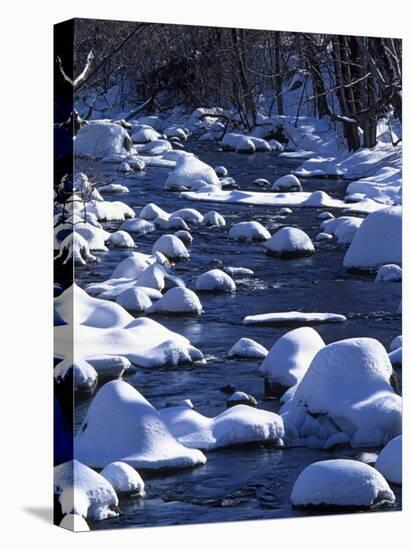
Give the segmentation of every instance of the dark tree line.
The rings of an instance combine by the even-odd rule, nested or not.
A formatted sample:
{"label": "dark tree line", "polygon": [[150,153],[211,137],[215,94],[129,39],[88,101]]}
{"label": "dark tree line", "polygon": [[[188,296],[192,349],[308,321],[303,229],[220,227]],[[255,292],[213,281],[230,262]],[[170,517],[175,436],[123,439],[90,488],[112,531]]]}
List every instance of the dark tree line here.
{"label": "dark tree line", "polygon": [[146,112],[166,110],[175,105],[182,105],[189,108],[218,106],[235,110],[244,128],[251,129],[256,125],[258,111],[265,97],[266,115],[284,114],[286,94],[293,92],[297,98],[297,113],[307,112],[320,118],[327,116],[343,125],[344,134],[350,150],[360,148],[359,127],[363,132],[363,146],[372,148],[376,143],[376,131],[379,118],[391,116],[402,119],[402,44],[401,39],[284,32],[93,20],[76,20],[74,72],[79,80],[74,86],[76,99],[83,99],[88,106],[86,117],[91,116],[96,101],[115,84],[119,85],[120,102],[142,104]]}

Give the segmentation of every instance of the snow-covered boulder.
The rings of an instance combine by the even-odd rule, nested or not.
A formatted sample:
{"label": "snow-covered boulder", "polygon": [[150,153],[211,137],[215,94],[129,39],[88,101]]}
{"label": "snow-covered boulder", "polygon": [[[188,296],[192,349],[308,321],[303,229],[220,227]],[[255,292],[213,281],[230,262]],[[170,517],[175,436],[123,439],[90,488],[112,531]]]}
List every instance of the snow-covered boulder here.
{"label": "snow-covered boulder", "polygon": [[74,142],[74,152],[77,157],[87,157],[102,158],[111,155],[121,155],[126,156],[136,153],[131,138],[126,130],[117,124],[106,122],[95,121],[81,127],[77,133]]}
{"label": "snow-covered boulder", "polygon": [[155,204],[153,203],[147,203],[142,209],[139,214],[139,218],[146,220],[151,221],[157,218],[158,217],[168,218],[169,214],[164,210]]}
{"label": "snow-covered boulder", "polygon": [[101,520],[119,515],[118,504],[118,499],[115,491],[111,484],[102,476],[84,464],[77,460],[73,460],[54,467],[54,494],[59,500],[63,514],[77,514],[85,518],[90,518],[96,520]]}
{"label": "snow-covered boulder", "polygon": [[102,193],[117,193],[121,194],[125,193],[129,193],[129,189],[125,186],[120,184],[112,183],[111,184],[107,184],[102,186],[99,186],[99,191]]}
{"label": "snow-covered boulder", "polygon": [[280,209],[279,212],[280,215],[284,216],[292,214],[293,210],[287,207],[284,207]]}
{"label": "snow-covered boulder", "polygon": [[131,135],[131,140],[132,138],[133,143],[141,144],[145,144],[151,142],[160,138],[160,134],[153,128],[147,125],[142,125],[137,127],[136,127]]}
{"label": "snow-covered boulder", "polygon": [[402,339],[403,341],[402,335],[400,335],[396,337],[390,342],[389,349],[390,351],[394,351],[399,348],[402,347]]}
{"label": "snow-covered boulder", "polygon": [[289,192],[302,191],[302,186],[298,178],[294,174],[290,174],[281,177],[276,180],[271,187],[272,191],[285,192]]}
{"label": "snow-covered boulder", "polygon": [[402,264],[402,210],[400,205],[379,210],[368,215],[357,232],[344,258],[343,263],[344,267],[349,269],[372,270],[382,265],[390,263]]}
{"label": "snow-covered boulder", "polygon": [[385,350],[378,341],[370,338],[353,338],[332,343],[322,348],[314,357],[306,373],[300,382],[292,399],[286,403],[282,409],[285,421],[294,426],[298,433],[298,439],[304,444],[327,449],[338,443],[348,443],[353,447],[382,445],[401,433],[402,428],[401,409],[401,399],[394,391],[391,385],[392,366]]}
{"label": "snow-covered boulder", "polygon": [[297,228],[291,227],[283,227],[276,232],[271,238],[264,243],[265,248],[269,254],[281,257],[288,257],[305,256],[314,254],[315,250],[314,246],[309,236],[303,231]]}
{"label": "snow-covered boulder", "polygon": [[145,235],[155,231],[155,225],[150,221],[143,219],[137,218],[127,220],[121,224],[120,229],[122,231],[129,231],[133,233],[136,233],[140,235]]}
{"label": "snow-covered boulder", "polygon": [[136,244],[130,234],[122,230],[118,230],[111,234],[108,240],[108,243],[115,247],[124,248],[136,248]]}
{"label": "snow-covered boulder", "polygon": [[159,252],[163,254],[169,259],[173,260],[180,259],[184,259],[190,256],[189,252],[183,243],[179,238],[172,234],[165,234],[160,237],[154,244],[152,248],[152,253]]}
{"label": "snow-covered boulder", "polygon": [[252,339],[244,337],[242,337],[235,343],[229,351],[228,354],[229,357],[237,357],[249,359],[261,359],[266,357],[269,351],[263,346]]}
{"label": "snow-covered boulder", "polygon": [[252,138],[248,136],[242,134],[232,133],[226,133],[222,141],[222,149],[225,151],[235,151],[239,153],[250,154],[255,153],[256,149],[255,145]]}
{"label": "snow-covered boulder", "polygon": [[168,290],[160,300],[151,305],[147,311],[148,314],[153,313],[192,314],[200,315],[203,310],[199,299],[195,293],[189,289],[180,287],[175,287]]}
{"label": "snow-covered boulder", "polygon": [[198,210],[191,208],[184,208],[176,211],[171,214],[170,218],[177,218],[177,217],[182,219],[186,222],[190,224],[199,224],[203,222],[204,218],[202,214]]}
{"label": "snow-covered boulder", "polygon": [[171,173],[166,180],[164,187],[165,190],[180,190],[189,189],[196,190],[204,186],[210,186],[217,189],[221,189],[221,185],[218,176],[212,167],[201,161],[192,155],[184,155],[177,161],[175,169]]}
{"label": "snow-covered boulder", "polygon": [[243,444],[268,442],[283,445],[284,429],[283,422],[280,416],[270,412],[245,405],[237,405],[230,408],[213,418],[206,417],[187,405],[168,407],[159,411],[163,420],[175,437],[188,448],[197,448],[208,450]]}
{"label": "snow-covered boulder", "polygon": [[148,258],[146,255],[136,252],[134,252],[119,263],[111,274],[110,279],[117,279],[123,278],[127,279],[130,278],[134,278],[140,275],[149,265]]}
{"label": "snow-covered boulder", "polygon": [[251,221],[247,222],[240,222],[232,226],[229,232],[229,238],[239,241],[265,241],[271,238],[271,236],[269,232],[263,225],[256,221]]}
{"label": "snow-covered boulder", "polygon": [[329,233],[323,232],[321,232],[316,235],[315,240],[317,242],[328,241],[333,240],[333,235]]}
{"label": "snow-covered boulder", "polygon": [[384,477],[389,482],[398,484],[402,484],[402,436],[399,435],[387,443],[385,446],[380,452],[376,461],[375,467]]}
{"label": "snow-covered boulder", "polygon": [[379,268],[374,282],[398,282],[402,281],[402,269],[395,264],[385,264]]}
{"label": "snow-covered boulder", "polygon": [[335,217],[332,213],[325,211],[323,212],[321,212],[317,217],[318,219],[323,220],[333,219]]}
{"label": "snow-covered boulder", "polygon": [[132,311],[136,313],[142,313],[147,311],[151,307],[152,303],[146,292],[139,287],[131,287],[122,291],[116,298],[116,302],[127,310]]}
{"label": "snow-covered boulder", "polygon": [[182,363],[189,363],[203,360],[203,354],[191,345],[188,339],[170,330],[151,319],[143,318],[136,319],[118,304],[88,296],[86,292],[74,284],[66,290],[55,299],[55,334],[56,338],[55,355],[57,359],[69,359],[72,355],[72,348],[73,330],[76,335],[76,357],[88,360],[97,371],[95,364],[91,361],[91,357],[105,356],[111,355],[125,357],[133,364],[147,368],[168,365],[175,366]]}
{"label": "snow-covered boulder", "polygon": [[336,507],[365,508],[384,503],[391,504],[395,502],[395,496],[382,475],[376,470],[370,466],[358,461],[346,459],[334,459],[317,462],[309,465],[299,475],[293,487],[291,498],[292,504],[297,507]]}
{"label": "snow-covered boulder", "polygon": [[222,227],[226,226],[226,222],[224,217],[222,215],[215,211],[208,211],[204,216],[203,221],[203,225],[211,227]]}
{"label": "snow-covered boulder", "polygon": [[163,230],[188,230],[189,228],[184,219],[180,217],[175,216],[175,217],[164,218],[162,217],[158,217],[153,220],[154,225],[159,228]]}
{"label": "snow-covered boulder", "polygon": [[350,216],[341,216],[339,217],[325,220],[321,223],[321,227],[324,232],[333,235],[337,238],[339,244],[350,244],[359,228],[363,222],[362,218]]}
{"label": "snow-covered boulder", "polygon": [[86,204],[86,211],[89,213],[94,214],[99,221],[123,221],[126,219],[136,217],[133,209],[123,202],[119,201],[96,201],[94,200]]}
{"label": "snow-covered boulder", "polygon": [[131,362],[126,357],[112,354],[105,355],[89,356],[88,361],[98,374],[99,380],[119,378],[131,367]]}
{"label": "snow-covered boulder", "polygon": [[255,398],[251,395],[241,391],[235,391],[228,399],[226,403],[228,408],[238,405],[245,405],[255,407],[257,407],[257,402]]}
{"label": "snow-covered boulder", "polygon": [[347,318],[343,315],[334,313],[308,312],[292,311],[286,312],[278,312],[252,315],[246,316],[243,320],[243,324],[248,325],[255,325],[288,324],[294,323],[299,324],[309,324],[345,322]]}
{"label": "snow-covered boulder", "polygon": [[232,278],[226,273],[218,269],[213,269],[209,271],[198,276],[196,280],[195,285],[196,290],[202,291],[221,292],[234,292],[236,289],[236,285]]}
{"label": "snow-covered boulder", "polygon": [[97,385],[98,378],[98,374],[91,364],[84,360],[74,360],[66,359],[57,364],[54,369],[54,378],[57,384],[67,384],[76,391],[91,393]]}
{"label": "snow-covered boulder", "polygon": [[189,246],[193,241],[193,237],[192,236],[188,230],[180,230],[175,233],[175,236],[181,240],[185,246]]}
{"label": "snow-covered boulder", "polygon": [[262,178],[258,178],[254,180],[254,184],[259,187],[266,187],[270,185],[270,184],[269,180]]}
{"label": "snow-covered boulder", "polygon": [[206,463],[206,458],[199,450],[186,448],[173,436],[157,411],[137,390],[124,381],[112,381],[104,385],[97,393],[90,406],[86,417],[75,438],[76,456],[84,463],[97,468],[101,468],[113,462],[118,461],[124,462],[135,468],[155,470],[188,467]]}
{"label": "snow-covered boulder", "polygon": [[118,495],[144,495],[144,481],[136,470],[126,463],[120,461],[116,461],[106,465],[100,473],[113,487]]}
{"label": "snow-covered boulder", "polygon": [[248,268],[242,267],[228,266],[224,266],[223,270],[228,274],[231,276],[236,277],[247,277],[254,276],[254,271]]}
{"label": "snow-covered boulder", "polygon": [[228,175],[228,171],[226,167],[225,166],[217,165],[219,166],[215,166],[214,169],[216,173],[219,178],[227,177]]}
{"label": "snow-covered boulder", "polygon": [[181,127],[176,125],[172,125],[167,127],[162,131],[167,138],[172,139],[186,140],[188,136],[188,131]]}
{"label": "snow-covered boulder", "polygon": [[279,398],[288,388],[298,384],[305,374],[317,352],[326,345],[316,330],[310,327],[301,327],[290,331],[283,335],[274,343],[259,369],[259,374],[265,377],[265,385],[266,393]]}

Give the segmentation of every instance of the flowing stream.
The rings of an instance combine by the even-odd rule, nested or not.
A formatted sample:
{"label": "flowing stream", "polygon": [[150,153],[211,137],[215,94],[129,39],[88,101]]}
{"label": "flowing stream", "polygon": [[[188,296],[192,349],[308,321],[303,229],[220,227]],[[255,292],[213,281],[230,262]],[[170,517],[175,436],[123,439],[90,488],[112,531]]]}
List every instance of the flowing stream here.
{"label": "flowing stream", "polygon": [[[216,266],[217,259],[227,266],[247,267],[255,271],[255,276],[236,279],[237,292],[233,294],[199,294],[205,313],[199,317],[156,315],[154,319],[186,337],[205,354],[207,365],[171,368],[137,369],[136,373],[125,376],[157,409],[176,399],[191,399],[198,411],[205,415],[214,416],[225,410],[227,395],[219,389],[228,384],[255,396],[259,407],[278,412],[279,401],[265,398],[263,380],[257,373],[260,362],[227,358],[228,349],[241,337],[251,337],[268,348],[292,326],[244,326],[241,321],[246,315],[276,311],[301,310],[340,313],[349,317],[346,323],[322,324],[315,327],[326,343],[349,337],[364,336],[376,338],[386,347],[393,338],[401,333],[401,318],[396,312],[401,296],[401,285],[397,283],[374,283],[374,275],[346,273],[341,266],[346,248],[331,242],[322,242],[313,257],[285,260],[267,256],[259,243],[240,243],[230,240],[227,235],[230,225],[239,221],[258,220],[272,233],[280,226],[295,226],[304,230],[313,239],[319,231],[318,208],[294,208],[292,215],[280,216],[279,208],[242,205],[196,202],[182,199],[178,193],[164,192],[162,188],[170,168],[149,167],[143,172],[125,176],[109,171],[111,166],[78,160],[76,168],[94,179],[101,178],[129,186],[129,194],[104,194],[105,200],[122,200],[137,211],[151,201],[170,212],[185,207],[196,208],[203,213],[215,209],[226,218],[227,228],[192,227],[191,259],[176,263],[174,270],[192,289],[197,275]],[[90,524],[92,529],[165,525],[298,516],[309,514],[292,508],[289,497],[295,480],[304,467],[315,461],[332,457],[357,457],[364,449],[341,449],[329,452],[304,448],[273,448],[253,446],[207,452],[207,465],[193,469],[156,474],[143,472],[147,494],[146,498],[121,500],[120,507],[123,513],[120,517]],[[218,151],[216,144],[188,141],[185,147],[212,166],[224,165],[242,190],[259,190],[253,183],[257,177],[272,181],[299,165],[301,161],[283,159],[274,153],[260,153],[250,156]],[[115,266],[131,252],[113,248],[108,252],[95,252],[101,263],[76,268],[76,281],[80,286],[108,279]],[[325,190],[333,197],[343,198],[348,181],[312,178],[302,182],[304,191]],[[140,252],[149,253],[154,242],[164,231],[157,230],[150,235],[135,238]],[[76,398],[76,426],[80,426],[92,398]],[[401,508],[401,487],[392,485],[398,502],[392,509]],[[118,229],[120,222],[102,224],[110,231]]]}

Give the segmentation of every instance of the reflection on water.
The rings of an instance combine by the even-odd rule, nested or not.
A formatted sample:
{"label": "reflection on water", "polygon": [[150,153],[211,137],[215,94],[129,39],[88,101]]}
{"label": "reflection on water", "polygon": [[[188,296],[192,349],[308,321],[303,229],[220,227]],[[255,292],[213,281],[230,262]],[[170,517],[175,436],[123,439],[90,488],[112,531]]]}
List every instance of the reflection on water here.
{"label": "reflection on water", "polygon": [[[246,315],[276,311],[325,311],[345,314],[349,320],[343,324],[325,324],[315,327],[327,343],[344,338],[366,336],[377,338],[387,347],[392,338],[401,332],[400,316],[395,313],[400,300],[401,284],[374,283],[372,276],[346,273],[341,269],[345,249],[333,243],[322,243],[313,257],[285,260],[266,256],[260,244],[235,243],[227,238],[228,228],[207,228],[194,226],[190,260],[177,263],[175,270],[191,289],[198,274],[212,268],[212,260],[220,260],[225,265],[246,267],[255,271],[255,277],[242,277],[236,280],[238,291],[233,295],[199,295],[206,313],[199,317],[155,316],[157,320],[169,328],[189,338],[207,357],[207,365],[174,368],[141,369],[126,378],[157,408],[176,398],[190,398],[201,413],[213,416],[224,410],[227,396],[218,389],[230,383],[238,389],[254,395],[260,407],[277,412],[279,401],[265,399],[262,380],[257,374],[259,362],[227,358],[227,352],[240,337],[247,336],[270,348],[277,338],[289,330],[290,326],[244,326],[241,321]],[[162,525],[308,515],[291,508],[289,497],[295,479],[306,465],[324,458],[358,455],[360,450],[341,450],[334,453],[299,448],[279,449],[258,447],[223,450],[209,453],[207,465],[192,470],[145,475],[147,499],[121,501],[121,517],[92,524],[92,528],[102,529],[126,526]],[[178,194],[161,191],[169,169],[149,167],[142,173],[125,176],[109,171],[100,173],[105,179],[127,185],[131,192],[126,195],[104,195],[109,200],[123,200],[137,210],[151,201],[170,212],[185,207],[197,208],[203,213],[215,209],[225,216],[228,226],[238,221],[258,220],[272,232],[282,225],[298,226],[314,238],[319,231],[318,208],[295,208],[288,217],[279,216],[279,208],[254,206],[197,203],[181,199]],[[216,151],[216,145],[191,143],[188,148],[213,167],[223,163],[242,189],[259,190],[252,183],[258,177],[272,181],[289,172],[300,161],[281,159],[275,154],[257,154],[252,157]],[[77,268],[77,282],[81,285],[107,279],[115,267],[130,252],[119,250],[96,253],[101,263]],[[337,198],[343,197],[347,183],[339,180],[311,179],[302,182],[306,191],[322,189]],[[141,252],[148,253],[161,231],[135,239]],[[76,168],[96,177],[102,165],[81,161]],[[91,400],[80,400],[76,408],[76,426],[80,424]],[[401,506],[401,490],[393,486],[398,501],[396,508]],[[106,223],[105,228],[116,230],[120,223]]]}

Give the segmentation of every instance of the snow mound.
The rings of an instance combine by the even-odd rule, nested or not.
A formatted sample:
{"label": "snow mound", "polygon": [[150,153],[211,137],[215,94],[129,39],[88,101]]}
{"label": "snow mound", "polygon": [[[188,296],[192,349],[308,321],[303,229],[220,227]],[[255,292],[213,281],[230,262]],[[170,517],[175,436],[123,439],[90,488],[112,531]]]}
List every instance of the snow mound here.
{"label": "snow mound", "polygon": [[333,239],[333,235],[325,232],[321,232],[316,235],[315,240],[317,242],[332,240]]}
{"label": "snow mound", "polygon": [[287,207],[284,207],[280,209],[279,214],[283,216],[284,215],[289,215],[293,213],[292,209],[291,209]]}
{"label": "snow mound", "polygon": [[308,313],[292,311],[290,312],[282,312],[270,313],[246,316],[243,321],[243,324],[247,325],[262,324],[274,324],[297,323],[322,323],[341,322],[345,322],[346,318],[344,315],[332,313],[317,313],[319,312]]}
{"label": "snow mound", "polygon": [[111,234],[108,240],[108,243],[116,247],[123,248],[135,248],[137,246],[131,236],[127,232],[122,230],[118,230]]}
{"label": "snow mound", "polygon": [[138,287],[131,287],[122,291],[116,298],[116,303],[120,305],[129,311],[140,313],[146,312],[151,306],[152,302],[145,291]]}
{"label": "snow mound", "polygon": [[321,227],[324,232],[334,235],[337,239],[339,244],[350,244],[352,241],[359,228],[362,224],[364,220],[358,217],[344,216],[339,217],[331,219],[327,219],[322,222]]}
{"label": "snow mound", "polygon": [[402,347],[402,339],[403,341],[402,335],[400,335],[396,337],[390,342],[389,349],[390,351],[394,351],[399,348]]}
{"label": "snow mound", "polygon": [[370,466],[359,461],[344,459],[334,459],[312,463],[301,472],[294,485],[291,496],[292,505],[300,507],[308,507],[327,506],[368,508],[383,501],[390,503],[395,503],[395,496],[387,483],[380,473]]}
{"label": "snow mound", "polygon": [[231,277],[226,273],[218,269],[214,269],[209,271],[198,276],[196,280],[195,286],[196,290],[203,291],[228,292],[233,292],[237,289],[235,283]]}
{"label": "snow mound", "polygon": [[99,192],[104,193],[129,193],[129,189],[125,186],[120,184],[110,183],[112,184],[108,184],[101,186],[99,186]]}
{"label": "snow mound", "polygon": [[253,407],[257,407],[257,401],[253,396],[241,391],[236,391],[227,399],[227,407],[229,408],[241,404]]}
{"label": "snow mound", "polygon": [[158,217],[152,220],[156,227],[165,230],[189,230],[188,226],[182,217],[172,217],[168,218]]}
{"label": "snow mound", "polygon": [[183,155],[177,162],[175,168],[167,178],[164,187],[165,190],[184,190],[191,189],[196,190],[205,185],[213,188],[220,189],[221,185],[218,176],[212,167],[201,161],[192,155]]}
{"label": "snow mound", "polygon": [[283,422],[280,416],[270,412],[254,408],[247,405],[235,405],[213,418],[206,417],[188,406],[167,407],[159,411],[163,420],[175,437],[185,446],[191,448],[199,448],[205,450],[209,450],[238,445],[268,442],[283,445],[284,429]]}
{"label": "snow mound", "polygon": [[368,215],[357,232],[343,260],[343,264],[345,268],[349,269],[372,270],[384,264],[393,263],[402,264],[402,210],[400,206],[395,206],[379,210]]}
{"label": "snow mound", "polygon": [[263,243],[269,254],[282,257],[291,257],[311,255],[316,251],[311,240],[307,234],[298,228],[290,227],[283,227],[274,234],[269,240]]}
{"label": "snow mound", "polygon": [[123,221],[128,218],[134,218],[135,216],[134,210],[126,204],[120,201],[94,201],[87,203],[86,210],[89,214],[94,214],[99,221]]}
{"label": "snow mound", "polygon": [[[135,319],[122,307],[118,304],[91,297],[76,285],[67,289],[55,299],[55,330],[56,338],[55,357],[59,359],[71,359],[72,351],[73,330],[76,335],[76,358],[88,360],[92,357],[113,355],[125,357],[134,364],[143,367],[152,367],[168,365],[175,366],[179,364],[203,360],[203,356],[201,352],[192,346],[186,338],[169,330],[160,324],[150,319],[143,318]],[[97,370],[95,364],[90,360],[93,367]]]}
{"label": "snow mound", "polygon": [[375,282],[398,282],[402,281],[402,269],[395,264],[388,264],[381,266],[378,270],[375,280]]}
{"label": "snow mound", "polygon": [[232,226],[229,232],[229,238],[239,241],[265,241],[271,238],[271,236],[269,232],[263,225],[256,221],[251,221],[247,222],[240,222]]}
{"label": "snow mound", "polygon": [[379,454],[374,467],[382,474],[387,481],[398,484],[402,484],[402,436],[399,435],[387,443]]}
{"label": "snow mound", "polygon": [[166,219],[169,217],[169,214],[164,210],[155,204],[153,203],[149,203],[143,207],[139,214],[140,218],[145,220],[152,221],[158,217],[162,217]]}
{"label": "snow mound", "polygon": [[119,515],[118,506],[118,499],[115,491],[111,484],[102,476],[77,460],[73,460],[54,467],[54,493],[59,499],[62,509],[63,514],[77,514],[85,518],[87,517],[96,520],[101,520]]}
{"label": "snow mound", "polygon": [[269,351],[263,346],[252,339],[244,337],[242,337],[231,348],[228,353],[229,357],[238,357],[250,359],[261,359],[266,357]]}
{"label": "snow mound", "polygon": [[353,447],[382,445],[401,433],[402,426],[401,411],[401,399],[394,391],[391,385],[392,367],[386,351],[378,341],[370,338],[354,338],[336,342],[323,347],[315,356],[308,370],[300,382],[292,399],[286,403],[281,412],[287,422],[295,427],[302,443],[326,449],[339,442],[347,442]]}
{"label": "snow mound", "polygon": [[259,374],[265,377],[267,391],[272,395],[279,396],[289,388],[300,382],[318,351],[326,345],[316,330],[310,327],[301,327],[288,332],[282,336],[274,343],[259,369]]}
{"label": "snow mound", "polygon": [[240,277],[247,276],[245,277],[254,276],[254,274],[253,270],[246,268],[242,267],[226,266],[222,269],[231,276],[238,277]]}
{"label": "snow mound", "polygon": [[141,235],[145,235],[155,231],[155,226],[152,222],[139,218],[135,218],[126,221],[121,224],[120,230],[125,231],[129,231]]}
{"label": "snow mound", "polygon": [[227,133],[224,137],[222,141],[222,149],[225,151],[235,151],[239,153],[250,154],[255,153],[256,149],[254,142],[252,137],[241,134],[233,133]]}
{"label": "snow mound", "polygon": [[119,125],[112,123],[95,121],[81,127],[76,135],[74,142],[74,152],[77,157],[87,157],[102,158],[111,155],[119,155],[126,156],[136,153],[131,139],[127,131]]}
{"label": "snow mound", "polygon": [[141,144],[145,144],[159,139],[160,135],[155,129],[147,125],[141,125],[134,129],[134,131],[131,136],[133,143]]}
{"label": "snow mound", "polygon": [[154,244],[152,248],[152,253],[160,252],[170,259],[182,259],[189,258],[190,254],[183,243],[179,238],[174,235],[170,234],[166,234],[161,236]]}
{"label": "snow mound", "polygon": [[190,208],[186,208],[175,211],[171,214],[171,218],[175,218],[177,217],[181,218],[186,222],[190,224],[196,224],[201,223],[205,220],[203,216],[198,210]]}
{"label": "snow mound", "polygon": [[200,315],[203,310],[199,299],[195,293],[187,288],[175,287],[167,291],[162,298],[152,305],[147,311],[148,314],[153,313],[175,313],[179,314],[183,313]]}
{"label": "snow mound", "polygon": [[206,458],[198,449],[189,449],[183,446],[171,433],[158,412],[141,394],[130,385],[122,381],[112,381],[104,385],[97,393],[90,406],[86,417],[75,438],[76,457],[86,464],[97,468],[104,467],[112,462],[121,461],[135,468],[158,470],[163,469],[189,467],[206,463]]}
{"label": "snow mound", "polygon": [[120,461],[116,461],[106,465],[100,473],[113,487],[117,494],[128,495],[144,494],[144,481],[136,470],[126,463]]}
{"label": "snow mound", "polygon": [[180,230],[175,233],[175,236],[181,240],[185,246],[189,246],[193,241],[193,237],[192,236],[188,230]]}
{"label": "snow mound", "polygon": [[228,171],[226,167],[224,166],[219,165],[214,167],[214,170],[219,178],[227,177],[228,175]]}
{"label": "snow mound", "polygon": [[226,226],[226,222],[223,216],[217,212],[215,211],[210,211],[205,214],[203,221],[203,225],[211,227],[222,227]]}
{"label": "snow mound", "polygon": [[272,191],[277,191],[281,192],[288,191],[302,191],[302,186],[298,178],[295,175],[291,174],[290,175],[286,175],[279,178],[275,181],[271,187]]}

